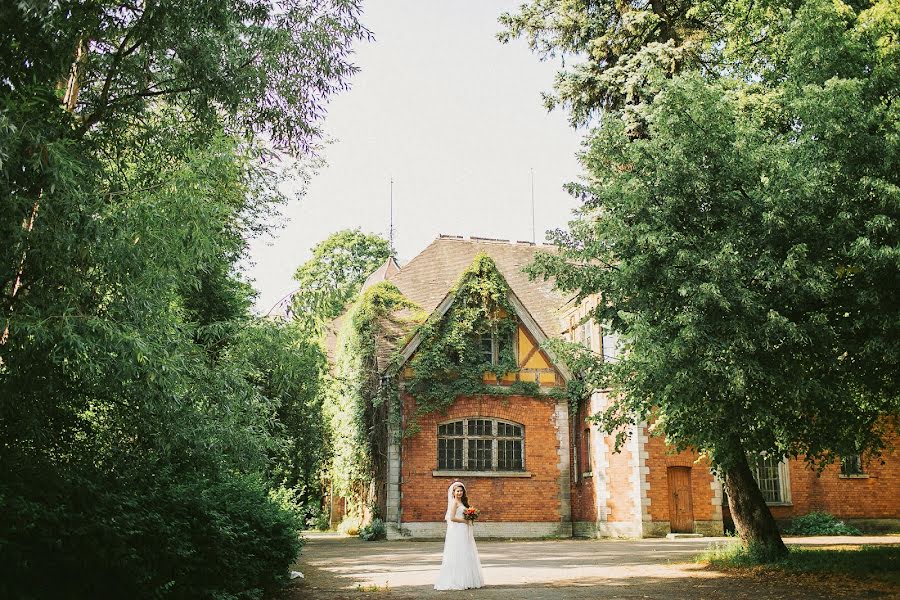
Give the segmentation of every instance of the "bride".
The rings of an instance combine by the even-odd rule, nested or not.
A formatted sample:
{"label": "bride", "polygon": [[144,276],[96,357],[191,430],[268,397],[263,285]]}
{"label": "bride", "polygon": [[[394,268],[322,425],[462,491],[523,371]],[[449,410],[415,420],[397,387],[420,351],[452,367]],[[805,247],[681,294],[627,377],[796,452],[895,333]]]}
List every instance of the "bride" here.
{"label": "bride", "polygon": [[451,484],[448,490],[448,506],[446,514],[447,528],[441,568],[434,590],[459,590],[473,588],[479,588],[484,586],[482,568],[475,543],[473,522],[463,518],[463,513],[468,504],[465,485],[458,481]]}

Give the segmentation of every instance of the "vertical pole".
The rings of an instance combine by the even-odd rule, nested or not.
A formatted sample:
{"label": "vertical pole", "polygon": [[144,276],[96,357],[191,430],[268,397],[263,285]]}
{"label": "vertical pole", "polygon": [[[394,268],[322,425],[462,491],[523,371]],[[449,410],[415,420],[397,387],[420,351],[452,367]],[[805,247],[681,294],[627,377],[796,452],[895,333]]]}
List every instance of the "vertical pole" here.
{"label": "vertical pole", "polygon": [[530,169],[531,181],[531,197],[532,219],[532,242],[536,244],[535,223],[535,213],[534,190],[534,169]]}
{"label": "vertical pole", "polygon": [[390,181],[390,198],[389,231],[389,250],[392,256],[395,252],[394,247],[394,239],[393,216],[393,179],[391,176]]}

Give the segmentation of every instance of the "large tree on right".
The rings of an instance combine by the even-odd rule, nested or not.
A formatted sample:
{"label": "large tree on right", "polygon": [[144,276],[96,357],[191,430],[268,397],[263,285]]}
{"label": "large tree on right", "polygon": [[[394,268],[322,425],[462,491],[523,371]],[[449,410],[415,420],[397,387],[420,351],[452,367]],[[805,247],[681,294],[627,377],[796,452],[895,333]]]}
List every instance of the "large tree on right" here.
{"label": "large tree on right", "polygon": [[610,388],[615,401],[598,419],[610,433],[646,420],[678,448],[694,448],[709,456],[723,480],[740,537],[764,556],[777,557],[787,552],[754,478],[751,464],[760,456],[804,457],[816,466],[858,452],[878,453],[900,414],[897,380],[900,364],[900,229],[900,4],[896,1],[709,2],[657,0],[641,3],[536,0],[502,19],[507,29],[501,38],[525,36],[540,53],[566,55],[571,67],[560,74],[549,104],[569,106],[574,123],[591,126],[581,157],[586,174],[570,190],[584,202],[567,230],[553,233],[562,253],[542,255],[533,268],[537,276],[554,276],[559,286],[583,297],[600,291],[603,299],[593,318],[620,333],[626,349],[619,361],[585,371],[599,374],[594,384]]}

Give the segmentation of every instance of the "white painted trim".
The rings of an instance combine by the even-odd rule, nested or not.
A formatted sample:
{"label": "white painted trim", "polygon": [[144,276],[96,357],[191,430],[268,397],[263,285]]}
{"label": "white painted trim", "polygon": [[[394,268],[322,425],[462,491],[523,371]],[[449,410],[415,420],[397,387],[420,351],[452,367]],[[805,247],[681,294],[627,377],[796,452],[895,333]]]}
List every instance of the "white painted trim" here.
{"label": "white painted trim", "polygon": [[[422,339],[421,332],[417,332],[410,340],[407,344],[401,351],[402,361],[398,366],[398,370],[402,368],[411,357],[421,343]],[[430,315],[426,321],[433,319],[440,319],[445,315],[455,298],[455,293],[449,292]]]}

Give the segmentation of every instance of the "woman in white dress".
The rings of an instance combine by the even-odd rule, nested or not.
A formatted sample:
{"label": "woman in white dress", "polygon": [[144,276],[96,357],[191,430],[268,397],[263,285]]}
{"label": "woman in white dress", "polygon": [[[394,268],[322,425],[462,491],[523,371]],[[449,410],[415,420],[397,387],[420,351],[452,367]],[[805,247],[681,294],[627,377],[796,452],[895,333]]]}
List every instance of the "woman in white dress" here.
{"label": "woman in white dress", "polygon": [[459,590],[482,587],[484,585],[482,568],[475,542],[473,522],[462,517],[468,505],[465,485],[457,481],[448,488],[448,506],[446,514],[447,528],[441,568],[434,589],[439,590]]}

